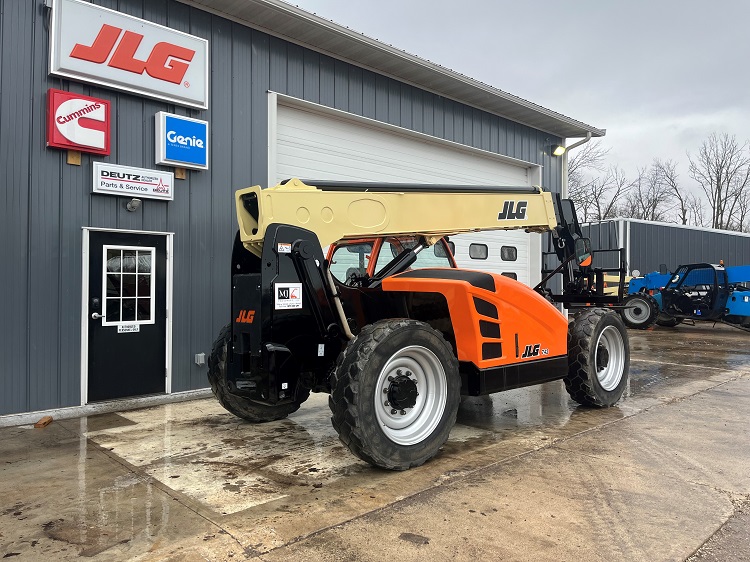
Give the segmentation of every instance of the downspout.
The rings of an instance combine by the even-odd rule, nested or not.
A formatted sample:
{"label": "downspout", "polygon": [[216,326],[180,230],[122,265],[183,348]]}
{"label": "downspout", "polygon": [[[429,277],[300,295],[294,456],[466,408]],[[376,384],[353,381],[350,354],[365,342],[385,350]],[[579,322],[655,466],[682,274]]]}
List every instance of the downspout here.
{"label": "downspout", "polygon": [[568,195],[568,154],[570,150],[590,141],[592,137],[592,133],[587,131],[586,137],[581,140],[576,142],[565,149],[562,162],[562,197],[567,199]]}

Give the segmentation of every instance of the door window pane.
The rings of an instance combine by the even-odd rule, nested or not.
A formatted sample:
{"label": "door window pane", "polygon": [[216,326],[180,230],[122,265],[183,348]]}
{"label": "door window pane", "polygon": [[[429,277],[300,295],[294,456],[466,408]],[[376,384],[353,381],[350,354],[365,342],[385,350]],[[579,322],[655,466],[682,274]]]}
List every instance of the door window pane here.
{"label": "door window pane", "polygon": [[133,297],[137,296],[136,289],[136,274],[122,274],[122,296],[126,297],[130,296]]}
{"label": "door window pane", "polygon": [[135,321],[136,317],[136,298],[122,298],[122,316],[121,320],[124,322],[128,322]]}
{"label": "door window pane", "polygon": [[106,271],[111,272],[121,272],[121,250],[117,249],[108,249],[106,253]]}
{"label": "door window pane", "polygon": [[144,275],[140,274],[138,277],[138,289],[137,287],[139,297],[147,296],[151,295],[151,275]]}
{"label": "door window pane", "polygon": [[122,272],[132,273],[136,273],[136,267],[137,251],[133,250],[123,250],[122,255]]}
{"label": "door window pane", "polygon": [[147,321],[151,319],[151,298],[137,298],[137,316],[136,320],[141,321]]}
{"label": "door window pane", "polygon": [[136,320],[151,320],[151,299],[138,299],[138,307]]}
{"label": "door window pane", "polygon": [[120,321],[120,298],[106,298],[106,319],[107,323],[118,322]]}
{"label": "door window pane", "polygon": [[146,253],[139,251],[138,254],[138,261],[137,263],[138,273],[151,273],[151,261],[152,257],[150,252]]}
{"label": "door window pane", "polygon": [[121,286],[121,275],[117,274],[107,274],[106,297],[116,297],[120,296]]}

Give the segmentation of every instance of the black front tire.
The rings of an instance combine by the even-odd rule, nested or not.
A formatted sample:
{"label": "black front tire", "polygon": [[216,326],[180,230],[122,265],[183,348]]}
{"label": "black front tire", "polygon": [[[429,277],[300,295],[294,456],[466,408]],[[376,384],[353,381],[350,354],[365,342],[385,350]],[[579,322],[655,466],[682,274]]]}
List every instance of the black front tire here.
{"label": "black front tire", "polygon": [[230,393],[226,383],[226,372],[228,348],[231,336],[231,326],[227,325],[220,332],[213,345],[213,349],[208,362],[208,377],[213,394],[224,408],[236,416],[254,423],[273,421],[285,418],[290,414],[298,410],[300,406],[309,396],[310,390],[297,387],[295,394],[295,398],[293,402],[274,406],[255,402],[247,398],[235,395]]}
{"label": "black front tire", "polygon": [[624,301],[625,308],[620,310],[620,314],[625,325],[630,328],[637,329],[647,329],[654,325],[659,315],[659,305],[654,297],[646,293],[641,292],[628,295]]}
{"label": "black front tire", "polygon": [[[460,379],[457,360],[451,347],[439,332],[422,322],[406,319],[388,319],[366,326],[347,346],[339,357],[331,381],[332,392],[328,402],[332,413],[331,421],[342,442],[357,457],[377,467],[394,470],[405,470],[422,464],[436,455],[447,439],[455,422],[460,400]],[[416,393],[404,409],[398,405],[397,390],[399,380]]]}
{"label": "black front tire", "polygon": [[566,389],[573,400],[583,405],[599,407],[611,407],[619,401],[628,383],[630,354],[627,331],[619,315],[611,311],[600,308],[591,308],[578,313],[569,325],[568,336],[568,357],[569,367],[568,376],[564,378]]}
{"label": "black front tire", "polygon": [[683,322],[683,318],[677,318],[664,313],[660,313],[657,318],[656,324],[663,327],[674,327],[678,325]]}

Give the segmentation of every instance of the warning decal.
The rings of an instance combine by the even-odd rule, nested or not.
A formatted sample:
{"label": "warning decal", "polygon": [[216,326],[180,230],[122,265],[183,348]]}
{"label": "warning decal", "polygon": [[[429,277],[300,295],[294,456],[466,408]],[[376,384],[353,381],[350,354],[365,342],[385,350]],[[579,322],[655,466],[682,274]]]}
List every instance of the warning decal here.
{"label": "warning decal", "polygon": [[290,309],[302,309],[302,283],[275,283],[275,310]]}

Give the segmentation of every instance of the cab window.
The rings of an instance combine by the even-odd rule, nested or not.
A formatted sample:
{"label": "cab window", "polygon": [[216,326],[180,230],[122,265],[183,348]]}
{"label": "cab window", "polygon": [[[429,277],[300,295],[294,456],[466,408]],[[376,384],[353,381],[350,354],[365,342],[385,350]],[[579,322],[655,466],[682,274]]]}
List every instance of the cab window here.
{"label": "cab window", "polygon": [[344,283],[354,275],[359,276],[363,276],[366,274],[373,247],[372,243],[368,242],[361,243],[343,243],[336,248],[331,258],[330,265],[330,270],[333,276],[339,281]]}
{"label": "cab window", "polygon": [[[411,265],[411,269],[452,267],[451,261],[445,246],[441,241],[434,245],[423,249],[417,256],[416,262]],[[418,241],[416,237],[389,237],[384,240],[379,253],[375,271],[379,271],[392,260],[403,251],[410,249],[417,245]]]}

